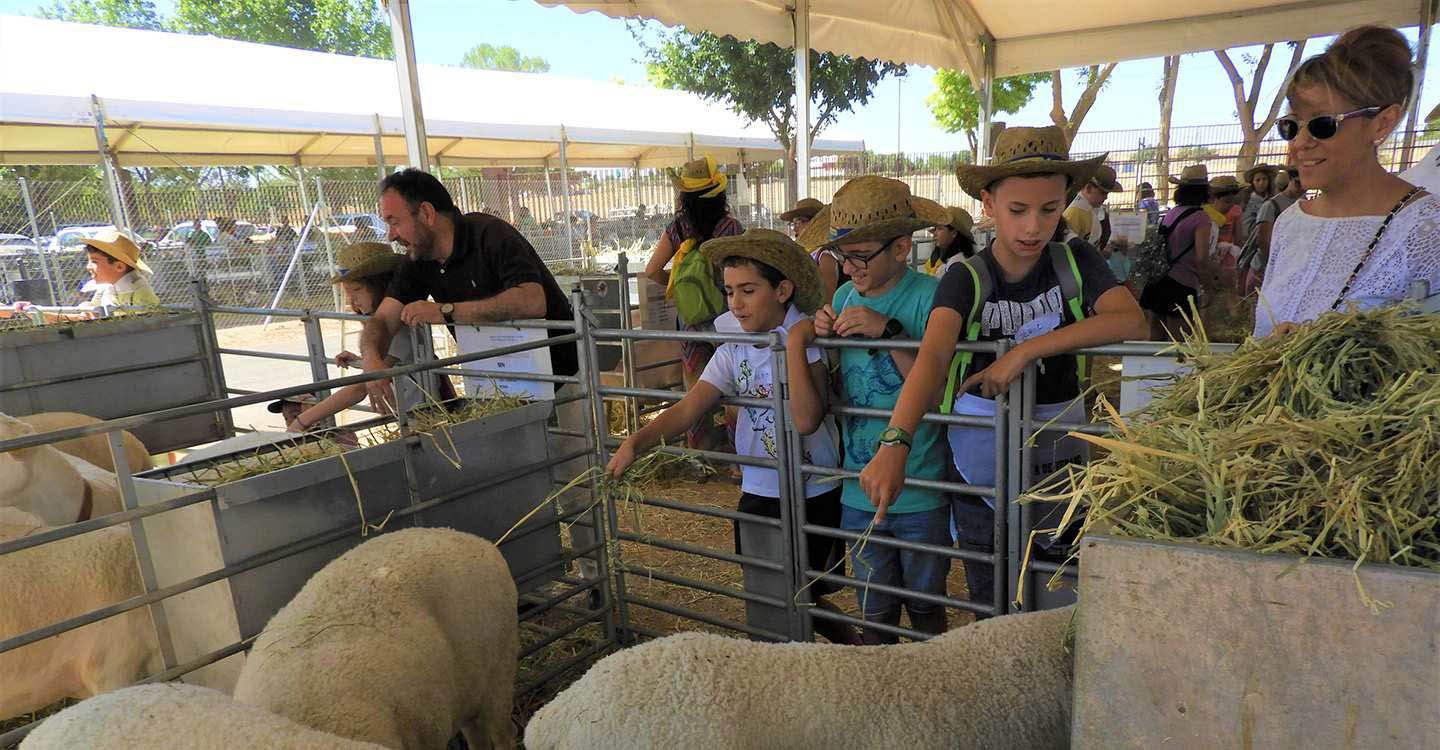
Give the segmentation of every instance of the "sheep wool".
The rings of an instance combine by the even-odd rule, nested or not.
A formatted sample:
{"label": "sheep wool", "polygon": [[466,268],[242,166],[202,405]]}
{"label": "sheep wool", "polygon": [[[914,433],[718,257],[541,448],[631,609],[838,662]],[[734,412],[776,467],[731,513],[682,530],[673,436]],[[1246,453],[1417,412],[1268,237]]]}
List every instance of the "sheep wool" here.
{"label": "sheep wool", "polygon": [[866,647],[819,644],[766,644],[701,633],[674,635],[630,648],[603,659],[534,716],[525,731],[527,750],[727,750],[863,748],[938,748],[1004,750],[1068,749],[1072,671],[1064,638],[1073,608],[991,618],[944,634],[925,642]]}
{"label": "sheep wool", "polygon": [[291,601],[272,618],[253,645],[235,688],[236,700],[272,711],[313,729],[401,750],[440,749],[459,731],[472,748],[512,748],[515,740],[510,715],[519,647],[516,588],[505,560],[493,543],[452,529],[414,528],[384,534],[350,550],[318,571]]}
{"label": "sheep wool", "polygon": [[[144,593],[128,527],[122,524],[0,556],[0,640],[8,639]],[[8,718],[37,710],[63,698],[83,698],[123,687],[162,669],[158,643],[147,608],[139,608],[0,654],[0,718]],[[0,542],[49,530],[38,517],[11,507],[0,507]]]}
{"label": "sheep wool", "polygon": [[[115,468],[109,447],[107,434],[97,434],[51,444],[55,449],[83,460],[108,472],[114,473]],[[40,433],[49,432],[81,426],[88,426],[103,421],[94,417],[72,412],[44,412],[17,417]],[[128,431],[121,431],[125,455],[132,473],[152,468],[153,463],[148,451],[141,441]]]}
{"label": "sheep wool", "polygon": [[154,750],[158,748],[185,748],[189,750],[382,750],[379,745],[347,739],[303,727],[287,719],[255,707],[238,703],[219,691],[178,683],[164,683],[127,688],[90,699],[50,716],[21,743],[20,750]]}

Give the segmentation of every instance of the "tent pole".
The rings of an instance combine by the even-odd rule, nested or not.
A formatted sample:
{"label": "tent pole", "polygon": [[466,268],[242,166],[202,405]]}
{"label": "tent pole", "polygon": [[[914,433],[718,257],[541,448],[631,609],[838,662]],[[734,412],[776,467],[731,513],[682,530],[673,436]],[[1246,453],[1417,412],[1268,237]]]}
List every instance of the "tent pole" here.
{"label": "tent pole", "polygon": [[415,57],[413,34],[410,18],[410,0],[383,0],[389,14],[399,87],[409,166],[428,171],[429,165],[427,142]]}
{"label": "tent pole", "polygon": [[91,95],[97,148],[101,164],[102,173],[108,192],[112,222],[118,229],[129,230],[125,209],[124,197],[118,179],[118,170],[113,151],[110,149],[105,131],[105,119],[102,105],[97,95]]}
{"label": "tent pole", "polygon": [[1420,101],[1423,91],[1423,81],[1427,65],[1432,28],[1436,21],[1437,0],[1421,0],[1421,13],[1419,35],[1414,64],[1414,81],[1409,104],[1409,109],[1403,140],[1401,159],[1398,169],[1403,170],[1412,165],[1416,133],[1424,125],[1420,121]]}
{"label": "tent pole", "polygon": [[981,38],[984,60],[984,66],[979,94],[980,118],[980,153],[975,156],[975,164],[982,165],[989,163],[992,148],[991,135],[994,103],[993,96],[993,89],[995,58],[994,51],[994,38],[985,33]]}
{"label": "tent pole", "polygon": [[811,92],[809,63],[810,37],[809,0],[795,0],[793,12],[795,62],[794,66],[795,104],[797,119],[795,135],[796,189],[795,201],[810,197],[810,149],[809,134],[811,127]]}
{"label": "tent pole", "polygon": [[693,161],[695,158],[695,150],[694,137],[693,133],[687,133],[686,145],[687,149],[687,161]]}
{"label": "tent pole", "polygon": [[574,218],[572,211],[567,158],[566,154],[568,139],[564,126],[562,124],[559,152],[560,183],[562,195],[562,208],[565,218],[565,233],[567,245],[567,259],[573,258],[575,250],[574,239]]}
{"label": "tent pole", "polygon": [[381,116],[378,113],[374,115],[375,128],[374,141],[375,156],[378,175],[378,179],[383,181],[387,173],[382,137],[383,131]]}

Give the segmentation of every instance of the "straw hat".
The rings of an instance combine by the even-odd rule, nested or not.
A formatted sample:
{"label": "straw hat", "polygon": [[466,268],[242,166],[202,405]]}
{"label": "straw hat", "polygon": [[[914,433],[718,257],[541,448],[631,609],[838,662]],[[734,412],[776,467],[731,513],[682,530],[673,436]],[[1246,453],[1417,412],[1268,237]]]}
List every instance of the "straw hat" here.
{"label": "straw hat", "polygon": [[1069,159],[1069,144],[1062,130],[1054,126],[1040,127],[1013,127],[1005,129],[996,140],[990,165],[958,165],[956,172],[962,190],[979,200],[981,192],[997,181],[1014,176],[1052,173],[1067,176],[1071,187],[1082,185],[1091,179],[1108,154],[1076,162]]}
{"label": "straw hat", "polygon": [[815,215],[825,207],[825,204],[818,200],[813,198],[803,198],[791,209],[781,214],[779,218],[784,221],[790,221],[800,218],[808,220],[812,219]]}
{"label": "straw hat", "polygon": [[1095,173],[1090,182],[1092,184],[1108,193],[1118,191],[1123,189],[1122,185],[1116,180],[1116,173],[1114,169],[1108,165],[1104,164],[1100,164],[1096,169]]}
{"label": "straw hat", "polygon": [[140,257],[141,250],[129,237],[117,230],[107,230],[100,233],[95,238],[83,238],[81,242],[106,255],[146,274],[153,273],[151,269]]}
{"label": "straw hat", "polygon": [[718,169],[713,157],[708,154],[702,158],[690,161],[677,170],[673,169],[668,171],[673,186],[679,191],[689,193],[703,193],[702,197],[712,197],[725,191],[727,183],[727,176]]}
{"label": "straw hat", "polygon": [[1265,163],[1261,163],[1254,166],[1245,172],[1243,179],[1245,184],[1250,184],[1256,174],[1263,173],[1268,175],[1273,183],[1278,167]]}
{"label": "straw hat", "polygon": [[1221,195],[1233,192],[1240,192],[1244,187],[1237,178],[1231,175],[1220,175],[1210,180],[1208,184],[1211,195]]}
{"label": "straw hat", "polygon": [[330,279],[332,284],[393,272],[404,257],[393,251],[389,244],[378,242],[361,242],[346,246],[337,253],[335,261],[338,273]]}
{"label": "straw hat", "polygon": [[912,195],[909,185],[899,180],[867,174],[850,180],[837,191],[831,204],[815,215],[802,231],[798,240],[803,247],[812,250],[844,244],[889,240],[912,233],[920,229],[949,223],[953,218],[945,208],[934,201]]}
{"label": "straw hat", "polygon": [[741,257],[760,262],[775,268],[795,285],[794,303],[803,313],[812,314],[824,302],[822,287],[817,264],[809,256],[804,248],[785,234],[770,229],[752,228],[739,235],[716,238],[704,242],[699,248],[705,257],[718,267],[727,257]]}
{"label": "straw hat", "polygon": [[950,219],[944,223],[960,234],[966,237],[973,243],[974,241],[973,229],[975,221],[969,212],[962,208],[954,206],[949,206],[944,209],[950,214]]}
{"label": "straw hat", "polygon": [[1209,185],[1208,170],[1204,164],[1189,165],[1183,169],[1179,178],[1172,176],[1168,178],[1170,183],[1176,185]]}

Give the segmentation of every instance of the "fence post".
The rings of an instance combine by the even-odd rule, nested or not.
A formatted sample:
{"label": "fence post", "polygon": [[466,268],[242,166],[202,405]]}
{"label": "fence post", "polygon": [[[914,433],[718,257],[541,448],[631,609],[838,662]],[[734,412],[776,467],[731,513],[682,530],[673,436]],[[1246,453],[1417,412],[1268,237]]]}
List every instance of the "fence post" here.
{"label": "fence post", "polygon": [[[626,253],[620,252],[616,268],[619,285],[617,292],[620,311],[620,328],[624,330],[632,330],[631,301],[629,289],[630,274],[628,268],[628,258]],[[636,387],[636,379],[634,352],[634,342],[629,339],[623,339],[621,343],[622,347],[622,367],[625,386],[631,388]],[[633,397],[625,397],[627,432],[633,434],[638,428],[638,400]]]}
{"label": "fence post", "polygon": [[382,182],[386,176],[387,170],[385,159],[383,144],[383,128],[381,116],[378,113],[374,115],[375,130],[374,139],[374,146],[378,177]]}
{"label": "fence post", "polygon": [[[302,321],[305,333],[311,373],[314,383],[329,379],[328,363],[323,340],[323,334],[320,319],[308,310]],[[337,423],[333,415],[324,420],[324,424],[333,427]],[[331,392],[328,388],[320,391],[322,398],[328,398]]]}
{"label": "fence post", "polygon": [[1423,93],[1423,82],[1427,66],[1432,27],[1436,21],[1436,0],[1422,0],[1418,42],[1416,50],[1413,70],[1414,74],[1413,86],[1409,102],[1409,110],[1405,123],[1401,160],[1397,171],[1407,169],[1412,163],[1415,140],[1419,131],[1424,126],[1420,121],[1420,100]]}
{"label": "fence post", "polygon": [[125,208],[124,196],[118,181],[118,169],[113,152],[110,148],[105,132],[104,113],[99,97],[93,94],[91,97],[97,147],[100,156],[102,173],[109,195],[112,220],[118,229],[130,230]]}
{"label": "fence post", "polygon": [[[327,264],[327,274],[333,274],[336,268],[334,251],[328,230],[330,214],[328,205],[325,199],[322,178],[318,175],[315,179],[317,196],[317,212],[316,216],[326,249]],[[343,311],[342,302],[338,285],[331,284],[331,288],[334,311]],[[302,271],[300,281],[302,292],[305,287],[305,278]]]}
{"label": "fence post", "polygon": [[567,154],[568,138],[564,125],[560,127],[561,135],[559,146],[559,154],[560,182],[562,193],[562,207],[565,217],[565,234],[567,245],[566,259],[573,259],[575,250],[574,241],[574,223],[572,213],[571,193],[569,183]]}
{"label": "fence post", "polygon": [[804,578],[805,559],[797,555],[796,537],[799,532],[795,516],[797,507],[804,504],[803,476],[798,488],[792,478],[799,469],[797,459],[802,453],[793,449],[792,432],[788,427],[790,419],[786,406],[789,393],[785,340],[778,332],[772,332],[770,346],[772,374],[775,385],[771,393],[771,406],[775,429],[777,468],[783,563],[786,571],[785,606],[789,628],[787,635],[794,641],[809,641],[810,637],[806,619],[800,615],[797,601]]}
{"label": "fence post", "polygon": [[[1009,516],[1011,445],[1011,413],[1023,392],[1023,385],[1013,381],[1007,391],[997,395],[994,423],[996,452],[995,463],[995,477],[994,520],[992,542],[992,568],[994,617],[1005,614],[1009,611],[1008,598],[1010,575],[1009,556]],[[996,353],[997,360],[1009,348],[1008,342],[1002,340]]]}
{"label": "fence post", "polygon": [[[116,430],[106,433],[107,440],[124,511],[136,510],[139,506],[134,480],[125,450],[122,431]],[[160,588],[143,521],[139,518],[128,522],[136,555],[136,560],[141,576],[143,594],[149,594]],[[177,662],[174,644],[163,600],[147,605],[155,630],[164,668],[168,670],[176,666]]]}
{"label": "fence post", "polygon": [[19,188],[31,230],[32,239],[43,275],[46,281],[52,305],[61,303],[50,267],[46,248],[41,245],[38,223],[27,181],[24,177],[18,178]]}

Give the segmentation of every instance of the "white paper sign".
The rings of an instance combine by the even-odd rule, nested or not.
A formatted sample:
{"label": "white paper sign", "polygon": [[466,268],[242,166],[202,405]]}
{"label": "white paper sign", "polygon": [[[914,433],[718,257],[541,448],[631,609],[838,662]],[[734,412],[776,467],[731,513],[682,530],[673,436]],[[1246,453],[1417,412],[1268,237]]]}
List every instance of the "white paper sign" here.
{"label": "white paper sign", "polygon": [[[463,355],[543,340],[548,336],[546,330],[503,326],[477,326],[455,325],[456,346]],[[474,361],[462,365],[461,369],[469,369],[553,375],[550,351],[548,346]],[[473,377],[466,375],[464,379],[464,390],[468,397],[491,395],[497,387],[506,394],[527,396],[536,400],[554,400],[554,383],[523,380],[509,380],[486,377]]]}
{"label": "white paper sign", "polygon": [[1136,214],[1112,212],[1110,217],[1112,237],[1127,237],[1133,246],[1142,243],[1145,238],[1145,216],[1141,214]]}
{"label": "white paper sign", "polygon": [[1134,356],[1122,357],[1122,373],[1125,378],[1121,385],[1120,411],[1122,415],[1128,415],[1150,403],[1157,395],[1153,389],[1170,385],[1172,381],[1165,376],[1175,374],[1183,374],[1189,371],[1190,367],[1173,358],[1165,358]]}

